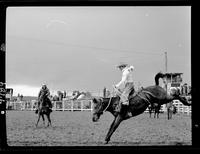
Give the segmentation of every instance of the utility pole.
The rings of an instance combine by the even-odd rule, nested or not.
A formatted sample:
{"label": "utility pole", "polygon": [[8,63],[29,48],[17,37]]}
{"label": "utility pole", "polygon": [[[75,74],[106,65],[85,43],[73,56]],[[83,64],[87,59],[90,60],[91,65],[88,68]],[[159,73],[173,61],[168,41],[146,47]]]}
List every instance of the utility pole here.
{"label": "utility pole", "polygon": [[[167,73],[167,52],[163,52],[165,53],[165,73]],[[165,85],[166,93],[168,91],[167,88],[168,90],[167,85],[167,77],[165,80]]]}
{"label": "utility pole", "polygon": [[167,74],[167,52],[165,52],[165,71]]}

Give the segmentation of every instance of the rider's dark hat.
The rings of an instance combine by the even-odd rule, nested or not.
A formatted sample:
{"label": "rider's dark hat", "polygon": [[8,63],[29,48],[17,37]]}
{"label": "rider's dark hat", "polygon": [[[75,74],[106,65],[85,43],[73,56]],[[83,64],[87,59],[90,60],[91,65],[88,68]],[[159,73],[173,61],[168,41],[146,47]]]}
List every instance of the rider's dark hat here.
{"label": "rider's dark hat", "polygon": [[125,67],[129,65],[128,64],[123,62],[120,62],[117,66],[117,68],[121,67]]}

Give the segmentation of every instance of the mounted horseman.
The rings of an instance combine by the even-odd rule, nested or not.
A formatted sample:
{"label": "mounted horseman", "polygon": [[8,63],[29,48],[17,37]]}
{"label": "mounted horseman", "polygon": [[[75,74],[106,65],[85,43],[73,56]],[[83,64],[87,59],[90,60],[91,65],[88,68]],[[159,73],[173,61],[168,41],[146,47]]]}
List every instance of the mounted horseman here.
{"label": "mounted horseman", "polygon": [[[114,86],[115,91],[120,98],[120,100],[118,106],[117,108],[116,106],[116,112],[118,112],[119,113],[124,111],[127,106],[128,108],[129,103],[128,96],[131,91],[135,91],[134,88],[133,74],[134,66],[130,66],[126,63],[121,62],[118,66],[117,64],[117,68],[119,68],[122,73],[122,76],[121,81]],[[127,113],[131,116],[132,113],[130,112]]]}
{"label": "mounted horseman", "polygon": [[41,89],[38,95],[38,100],[37,109],[35,113],[38,114],[38,119],[36,124],[36,128],[40,120],[40,117],[42,117],[44,126],[45,125],[45,121],[44,116],[45,114],[48,120],[48,123],[47,128],[50,124],[51,125],[50,113],[52,112],[52,104],[50,99],[49,98],[50,94],[49,90],[46,85],[47,84],[43,84]]}
{"label": "mounted horseman", "polygon": [[50,93],[49,89],[48,89],[46,84],[42,84],[42,87],[39,92],[38,97],[38,101],[37,108],[35,112],[37,115],[38,111],[38,107],[39,109],[40,104],[44,98],[46,100],[45,105],[45,106],[49,107],[49,108],[52,113],[52,105],[51,101],[49,97],[50,97]]}
{"label": "mounted horseman", "polygon": [[[159,78],[163,78],[164,76],[161,72],[156,74],[155,79],[155,85],[144,88],[136,92],[135,93],[133,89],[128,96],[129,101],[129,105],[125,108],[123,112],[116,112],[116,105],[119,104],[120,98],[119,96],[115,97],[105,98],[94,98],[93,101],[93,115],[92,119],[94,123],[95,122],[98,121],[100,117],[105,111],[109,111],[114,117],[114,119],[106,136],[105,141],[106,145],[109,142],[112,135],[118,127],[122,121],[126,120],[130,118],[138,115],[143,113],[147,108],[150,104],[158,103],[158,105],[162,105],[172,101],[174,100],[178,100],[185,105],[189,106],[192,104],[188,102],[187,98],[176,93],[172,95],[167,94],[166,90],[159,86]],[[129,114],[131,111],[131,115]]]}

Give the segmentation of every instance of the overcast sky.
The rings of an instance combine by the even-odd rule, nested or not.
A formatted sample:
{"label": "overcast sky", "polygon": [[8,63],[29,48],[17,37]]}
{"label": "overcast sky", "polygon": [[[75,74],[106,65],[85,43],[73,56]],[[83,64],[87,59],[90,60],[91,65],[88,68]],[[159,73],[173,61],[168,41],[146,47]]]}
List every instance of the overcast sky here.
{"label": "overcast sky", "polygon": [[101,91],[105,85],[108,89],[121,80],[121,73],[115,66],[120,62],[126,62],[135,67],[134,74],[134,78],[136,86],[140,83],[144,87],[154,84],[154,77],[157,72],[161,71],[165,72],[165,57],[164,52],[167,52],[168,64],[167,66],[168,72],[177,72],[183,73],[183,81],[191,85],[191,7],[187,6],[165,6],[163,7],[44,7],[11,7],[7,9],[6,30],[6,81],[8,87],[15,87],[14,94],[19,93],[26,95],[37,95],[39,89],[42,83],[46,83],[51,90],[62,90],[71,91],[75,90],[97,92]]}

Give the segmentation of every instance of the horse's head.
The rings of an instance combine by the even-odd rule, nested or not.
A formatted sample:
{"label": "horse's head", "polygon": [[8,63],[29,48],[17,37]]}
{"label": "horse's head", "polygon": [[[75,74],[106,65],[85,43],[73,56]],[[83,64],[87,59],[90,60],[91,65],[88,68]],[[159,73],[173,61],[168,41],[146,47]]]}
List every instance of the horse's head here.
{"label": "horse's head", "polygon": [[185,96],[179,96],[179,100],[185,105],[187,106],[191,106],[191,101],[189,101],[189,99]]}
{"label": "horse's head", "polygon": [[175,98],[176,98],[180,101],[185,105],[190,106],[191,104],[186,96],[181,96],[180,89],[178,88],[172,87],[170,90],[170,95],[171,95]]}
{"label": "horse's head", "polygon": [[184,96],[180,95],[180,91],[174,91],[176,92],[171,95],[176,99],[177,99],[183,103],[183,104],[187,106],[191,106],[191,99],[186,96]]}
{"label": "horse's head", "polygon": [[105,101],[103,98],[93,98],[92,102],[93,100],[93,117],[92,118],[93,122],[94,122],[98,121],[100,117],[103,113],[105,107],[104,103],[105,104],[104,100]]}

